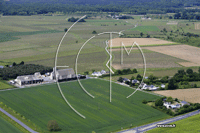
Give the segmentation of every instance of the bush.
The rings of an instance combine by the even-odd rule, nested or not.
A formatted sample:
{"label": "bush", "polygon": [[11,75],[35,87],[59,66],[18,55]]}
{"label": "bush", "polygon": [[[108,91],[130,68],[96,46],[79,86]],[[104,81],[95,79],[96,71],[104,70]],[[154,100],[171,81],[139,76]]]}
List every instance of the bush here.
{"label": "bush", "polygon": [[132,69],[133,73],[137,73],[138,72],[137,69],[133,69],[133,71]]}
{"label": "bush", "polygon": [[173,103],[173,98],[172,97],[168,97],[166,101],[169,102]]}
{"label": "bush", "polygon": [[97,32],[95,30],[91,33],[93,34],[97,34]]}
{"label": "bush", "polygon": [[50,120],[47,125],[48,130],[51,131],[60,131],[61,129],[59,127],[57,122],[55,121],[57,120]]}
{"label": "bush", "polygon": [[122,83],[123,82],[123,78],[121,77],[119,77],[118,81]]}
{"label": "bush", "polygon": [[64,32],[67,32],[68,29],[66,28],[65,27]]}
{"label": "bush", "polygon": [[145,104],[147,103],[147,100],[144,99],[143,101],[142,99],[142,103]]}
{"label": "bush", "polygon": [[155,106],[163,106],[163,102],[162,99],[157,99],[155,102]]}

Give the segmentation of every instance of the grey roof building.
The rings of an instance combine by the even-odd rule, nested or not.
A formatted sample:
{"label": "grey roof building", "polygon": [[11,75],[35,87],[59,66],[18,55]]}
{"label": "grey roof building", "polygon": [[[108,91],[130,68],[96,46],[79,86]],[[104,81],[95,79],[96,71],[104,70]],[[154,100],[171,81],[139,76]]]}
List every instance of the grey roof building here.
{"label": "grey roof building", "polygon": [[40,73],[38,72],[37,71],[34,75],[30,75],[18,76],[15,80],[16,84],[17,82],[21,87],[23,85],[34,84],[43,82],[43,78],[42,78]]}
{"label": "grey roof building", "polygon": [[[55,68],[53,71],[51,75],[52,77],[52,79],[61,80],[64,80],[76,78],[76,76],[74,72],[73,68],[70,68],[66,69],[60,69],[55,71]],[[57,79],[56,78],[57,76]]]}

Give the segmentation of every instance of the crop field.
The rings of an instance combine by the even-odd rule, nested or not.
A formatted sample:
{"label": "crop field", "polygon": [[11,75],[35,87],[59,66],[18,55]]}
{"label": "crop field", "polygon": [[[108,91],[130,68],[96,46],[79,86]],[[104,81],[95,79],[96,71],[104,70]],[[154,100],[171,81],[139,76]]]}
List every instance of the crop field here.
{"label": "crop field", "polygon": [[[64,34],[64,29],[70,27],[73,23],[67,21],[67,19],[72,16],[12,16],[1,17],[0,46],[0,65],[12,64],[14,62],[19,63],[23,61],[26,63],[40,63],[40,64],[53,67],[54,66],[56,50],[61,39]],[[76,56],[79,50],[86,40],[93,36],[92,31],[94,30],[98,33],[109,31],[113,31],[118,32],[122,30],[131,28],[133,25],[125,22],[124,20],[104,19],[86,19],[86,23],[77,23],[70,31],[65,38],[60,48],[58,56],[58,60],[61,64],[59,65],[65,65],[74,66]],[[89,66],[87,60],[92,62],[92,59],[88,59],[90,58],[92,53],[95,55],[101,55],[97,53],[104,51],[105,47],[102,43],[109,39],[109,35],[105,36],[97,37],[88,42],[84,47],[80,54],[85,54],[86,59],[83,65]],[[68,61],[68,56],[73,56],[74,61]],[[90,70],[94,67],[84,67]],[[104,57],[107,58],[107,56],[104,52]],[[100,60],[105,59],[99,56]],[[99,66],[99,63],[98,63],[93,66]],[[66,56],[67,60],[63,60]],[[73,16],[76,17],[81,17],[79,16]],[[102,69],[106,67],[101,67]]]}
{"label": "crop field", "polygon": [[[163,68],[178,67],[182,67],[176,62],[184,62],[184,60],[172,57],[172,56],[167,55],[160,53],[145,49],[143,49],[143,51],[146,61],[146,67],[149,68]],[[113,51],[114,58],[113,63],[113,67],[116,69],[133,68],[144,68],[144,62],[142,56],[142,55],[139,50],[133,49],[129,55],[125,52],[125,49],[123,52],[123,64],[121,64],[121,52],[120,50],[116,51]]]}
{"label": "crop field", "polygon": [[147,31],[160,31],[160,29],[156,26],[137,26],[139,27],[128,29],[131,31],[137,31],[145,33],[147,33]]}
{"label": "crop field", "polygon": [[70,109],[70,107],[65,103],[60,94],[56,84],[46,85],[8,91],[4,91],[0,92],[0,101],[4,103],[16,111],[23,115],[41,128],[43,133],[48,131],[46,126],[49,120],[56,120],[62,130],[61,132],[74,132],[72,133],[91,132],[93,131],[98,132],[109,132],[119,130],[123,127],[124,128],[130,128],[130,125],[135,126],[140,125],[151,122],[157,120],[169,117],[168,115],[141,103],[143,99],[149,100],[153,100],[159,97],[154,95],[138,91],[131,97],[127,99],[126,97],[133,92],[133,89],[113,83],[112,86],[112,103],[109,102],[109,82],[107,81],[95,79],[89,79],[87,80],[81,80],[81,82],[88,92],[95,96],[95,99],[93,99],[86,94],[80,87],[80,86],[76,81],[72,82],[61,83],[60,85],[62,89],[64,94],[73,107],[82,114],[86,116],[86,119],[83,119]]}
{"label": "crop field", "polygon": [[187,89],[182,89],[172,90],[158,91],[154,91],[155,93],[169,97],[170,96],[173,98],[178,98],[178,99],[187,101],[193,103],[200,103],[200,96],[199,98],[200,92],[200,88],[191,88]]}
{"label": "crop field", "polygon": [[132,46],[135,41],[138,45],[144,46],[145,44],[145,46],[152,45],[157,45],[161,44],[159,45],[166,44],[172,44],[173,42],[162,40],[154,38],[114,38],[116,39],[112,39],[112,46],[114,47],[118,47],[122,46],[122,41],[124,45],[127,46]]}
{"label": "crop field", "polygon": [[200,66],[200,48],[194,47],[195,46],[183,45],[175,45],[173,46],[165,46],[151,47],[145,48],[159,53],[160,53],[168,55],[181,59],[188,61],[186,62],[177,62],[181,65],[186,67],[195,66]]}
{"label": "crop field", "polygon": [[[73,23],[66,21],[73,15],[59,16],[40,16],[35,15],[31,16],[1,16],[0,35],[0,65],[9,65],[14,62],[19,63],[23,60],[26,64],[33,63],[53,67],[55,63],[55,56],[58,45],[64,33],[64,29],[70,27]],[[104,63],[108,60],[109,55],[105,51],[105,41],[109,39],[109,34],[100,36],[91,33],[95,30],[98,33],[114,31],[117,32],[124,31],[132,34],[135,33],[140,34],[140,32],[148,33],[151,36],[159,34],[161,29],[165,28],[169,31],[178,28],[173,25],[167,25],[168,20],[152,19],[151,21],[141,20],[139,16],[135,16],[135,19],[119,20],[111,19],[98,16],[90,19],[85,19],[86,23],[77,23],[68,33],[63,41],[58,54],[58,65],[67,65],[71,67],[74,67],[77,54],[79,50],[85,42],[87,40],[94,35],[96,36],[85,45],[80,54],[78,61],[78,67],[79,73],[95,70],[98,71],[102,69],[108,70]],[[195,57],[194,61],[188,60],[189,56],[182,58],[172,54],[181,52],[182,51],[170,53],[170,51],[162,52],[163,50],[155,50],[159,47],[155,47],[154,51],[153,46],[162,45],[174,45],[174,42],[152,38],[121,38],[117,35],[113,35],[113,47],[120,47],[123,40],[125,46],[130,47],[135,40],[143,49],[147,49],[156,52],[148,53],[149,58],[147,64],[149,68],[160,68],[165,67],[174,68],[183,66],[187,67],[192,66],[197,66],[199,61],[194,62],[198,57],[198,53]],[[184,27],[185,32],[188,31],[193,33],[197,33],[192,22],[177,20],[179,26]],[[127,67],[134,68],[141,68],[143,65],[136,61],[133,65],[129,65],[128,61],[130,61],[130,56],[125,58],[123,62],[128,64]],[[116,64],[119,63],[118,54],[114,53],[116,57],[114,59],[114,68],[123,68],[120,64]],[[146,46],[151,46],[151,48],[146,48]],[[72,17],[81,17],[76,15]],[[134,28],[137,23],[138,27]],[[172,59],[172,56],[177,57]],[[138,59],[138,55],[135,55]],[[166,60],[166,63],[163,61]],[[139,63],[137,66],[136,63]]]}
{"label": "crop field", "polygon": [[10,123],[0,116],[0,133],[20,133],[22,132]]}
{"label": "crop field", "polygon": [[149,133],[181,133],[179,132],[184,133],[195,133],[200,131],[199,123],[200,119],[200,114],[198,114],[193,116],[192,116],[176,122],[170,123],[172,124],[176,124],[176,128],[157,128],[146,132]]}

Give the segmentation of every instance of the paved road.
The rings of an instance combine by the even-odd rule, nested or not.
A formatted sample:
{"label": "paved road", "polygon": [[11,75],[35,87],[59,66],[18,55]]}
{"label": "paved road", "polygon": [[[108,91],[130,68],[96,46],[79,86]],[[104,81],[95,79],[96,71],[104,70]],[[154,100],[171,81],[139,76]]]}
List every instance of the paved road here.
{"label": "paved road", "polygon": [[1,108],[0,109],[1,113],[2,112],[12,119],[16,122],[27,130],[32,133],[39,133],[33,130],[29,127],[16,118],[15,117],[11,115],[7,112]]}
{"label": "paved road", "polygon": [[156,122],[149,124],[134,128],[125,130],[123,131],[117,132],[120,133],[140,133],[153,129],[157,127],[157,124],[167,124],[183,119],[189,117],[193,115],[199,114],[200,112],[200,111],[196,111],[183,115],[179,116],[164,120]]}

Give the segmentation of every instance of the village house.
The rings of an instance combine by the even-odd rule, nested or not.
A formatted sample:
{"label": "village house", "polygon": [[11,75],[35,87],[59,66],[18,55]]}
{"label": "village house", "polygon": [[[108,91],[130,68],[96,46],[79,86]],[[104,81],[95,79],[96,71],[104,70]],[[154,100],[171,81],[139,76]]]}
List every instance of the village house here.
{"label": "village house", "polygon": [[130,80],[126,78],[123,78],[123,81],[124,83],[128,81],[129,83],[130,81]]}
{"label": "village house", "polygon": [[64,69],[60,69],[55,71],[55,68],[53,68],[53,72],[51,73],[50,78],[53,80],[59,80],[57,81],[64,80],[72,79],[76,78],[76,76],[74,72],[73,68]]}
{"label": "village house", "polygon": [[94,72],[93,71],[92,76],[98,76],[96,77],[101,76],[107,73],[105,70],[100,70],[102,71]]}
{"label": "village house", "polygon": [[147,85],[145,83],[141,89],[145,90],[149,89],[147,90],[157,90],[159,88],[154,86],[155,85]]}
{"label": "village house", "polygon": [[169,108],[174,109],[179,108],[185,105],[189,105],[190,104],[185,101],[181,101],[180,105],[179,103],[177,104],[171,104],[171,102],[166,102],[166,100],[162,100],[164,101],[163,107],[164,106],[169,109]]}
{"label": "village house", "polygon": [[138,80],[134,79],[133,81],[132,79],[132,84],[140,83]]}
{"label": "village house", "polygon": [[191,105],[189,103],[185,101],[181,101],[181,104],[182,106],[187,105]]}

